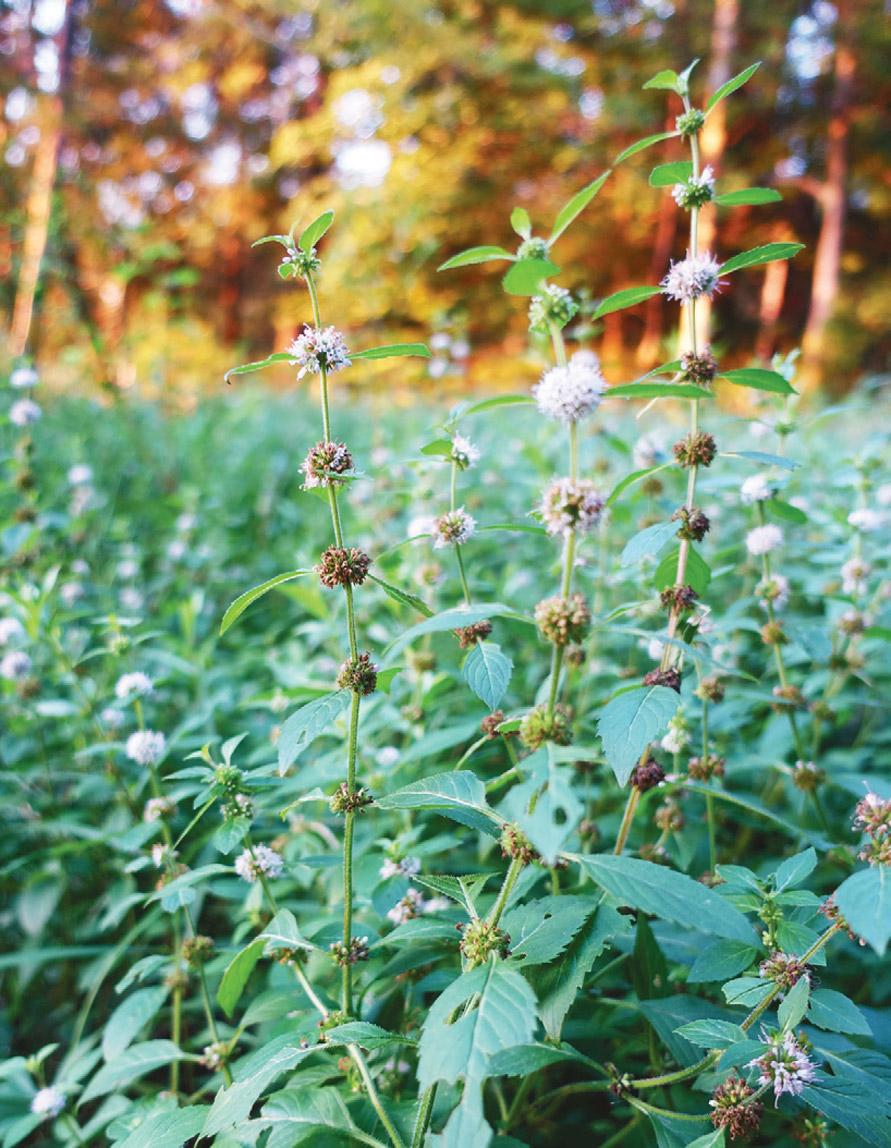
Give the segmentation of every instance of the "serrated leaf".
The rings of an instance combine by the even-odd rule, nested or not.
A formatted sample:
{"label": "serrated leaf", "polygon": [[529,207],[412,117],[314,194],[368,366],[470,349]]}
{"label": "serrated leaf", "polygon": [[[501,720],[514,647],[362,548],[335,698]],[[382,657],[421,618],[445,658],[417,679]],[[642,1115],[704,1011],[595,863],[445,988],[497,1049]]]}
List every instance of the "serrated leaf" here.
{"label": "serrated leaf", "polygon": [[167,999],[168,991],[163,985],[139,990],[129,996],[116,1007],[107,1021],[103,1032],[102,1043],[103,1059],[108,1063],[124,1052],[139,1033],[157,1013]]}
{"label": "serrated leaf", "polygon": [[559,274],[559,268],[554,263],[547,259],[540,259],[528,258],[515,261],[502,280],[503,289],[510,295],[531,296],[539,292],[543,280]]}
{"label": "serrated leaf", "polygon": [[298,709],[287,718],[281,729],[278,744],[278,763],[279,773],[283,774],[303,751],[319,736],[327,730],[335,720],[351,703],[351,692],[347,690],[338,690],[317,698]]}
{"label": "serrated leaf", "polygon": [[621,290],[603,299],[595,311],[593,318],[596,319],[611,313],[634,306],[661,293],[661,287],[643,286],[638,286]]}
{"label": "serrated leaf", "polygon": [[630,145],[621,152],[614,160],[614,165],[618,164],[655,144],[671,138],[676,138],[681,134],[677,131],[671,131],[654,134],[646,137]]}
{"label": "serrated leaf", "polygon": [[601,710],[597,723],[606,758],[620,785],[624,786],[647,746],[667,729],[669,720],[677,710],[680,700],[678,693],[664,686],[642,686],[617,695]]}
{"label": "serrated leaf", "polygon": [[428,634],[458,629],[486,619],[503,616],[531,624],[535,624],[530,618],[501,603],[490,603],[459,606],[436,614],[412,626],[386,648],[387,658],[393,658],[418,637]]}
{"label": "serrated leaf", "polygon": [[766,188],[745,188],[715,196],[714,202],[721,206],[732,206],[755,205],[781,201],[782,197],[778,190]]}
{"label": "serrated leaf", "polygon": [[774,874],[775,888],[777,892],[797,886],[815,869],[818,861],[817,854],[813,847],[809,848],[783,861]]}
{"label": "serrated leaf", "polygon": [[574,195],[560,210],[555,219],[549,243],[555,242],[596,196],[611,173],[609,170],[587,185]]}
{"label": "serrated leaf", "polygon": [[624,856],[604,855],[583,855],[575,858],[589,877],[621,903],[662,919],[672,921],[698,931],[750,943],[754,937],[752,926],[745,916],[726,899],[684,874],[650,862]]}
{"label": "serrated leaf", "polygon": [[681,524],[678,520],[661,523],[656,523],[635,534],[626,544],[620,556],[619,562],[622,567],[633,565],[645,558],[654,556],[672,539],[676,536]]}
{"label": "serrated leaf", "polygon": [[415,882],[453,900],[468,912],[471,917],[478,915],[476,899],[490,878],[496,874],[489,872],[459,876],[447,875],[418,875],[414,878]]}
{"label": "serrated leaf", "polygon": [[673,1031],[700,1048],[713,1049],[724,1048],[740,1040],[745,1039],[745,1032],[740,1026],[731,1022],[718,1019],[692,1021],[677,1028]]}
{"label": "serrated leaf", "polygon": [[299,238],[298,245],[302,251],[309,253],[312,249],[324,235],[330,227],[334,219],[334,211],[326,210],[304,229]]}
{"label": "serrated leaf", "polygon": [[278,352],[269,356],[265,359],[249,363],[230,369],[225,373],[224,378],[227,382],[232,377],[255,372],[264,369],[269,366],[279,363],[288,362],[292,364],[294,363],[293,355],[289,352]]}
{"label": "serrated leaf", "polygon": [[840,913],[848,923],[853,932],[863,938],[880,956],[884,954],[891,935],[891,867],[884,865],[874,865],[854,873],[843,882],[835,892],[834,897]]}
{"label": "serrated leaf", "polygon": [[489,1072],[491,1076],[526,1076],[555,1064],[583,1060],[574,1049],[567,1049],[541,1044],[528,1044],[505,1050],[496,1054],[489,1063]]}
{"label": "serrated leaf", "polygon": [[655,188],[672,186],[678,183],[686,183],[692,175],[692,161],[678,161],[657,165],[651,172],[649,178],[649,185]]}
{"label": "serrated leaf", "polygon": [[345,1044],[355,1044],[366,1050],[372,1051],[394,1044],[402,1045],[415,1043],[414,1039],[403,1034],[390,1032],[376,1024],[360,1021],[352,1021],[337,1026],[329,1030],[326,1035],[329,1040],[339,1041]]}
{"label": "serrated leaf", "polygon": [[499,819],[487,804],[484,785],[480,779],[468,771],[454,771],[435,775],[413,782],[390,794],[377,799],[376,806],[382,809],[429,809],[434,810],[460,823],[495,836],[498,832]]}
{"label": "serrated leaf", "polygon": [[797,393],[791,385],[783,376],[776,372],[758,368],[741,368],[732,370],[720,372],[719,377],[725,379],[733,384],[771,393],[784,394],[793,394]]}
{"label": "serrated leaf", "polygon": [[868,1036],[872,1035],[872,1030],[866,1018],[858,1007],[843,994],[833,990],[820,988],[811,991],[807,1015],[809,1021],[818,1027],[827,1031]]}
{"label": "serrated leaf", "polygon": [[[692,545],[688,547],[685,574],[685,582],[693,587],[699,597],[704,598],[711,579],[711,569],[696,549]],[[675,583],[678,565],[678,550],[672,550],[662,559],[653,576],[654,586],[660,590]]]}
{"label": "serrated leaf", "polygon": [[720,274],[728,274],[744,268],[761,265],[770,262],[789,259],[795,256],[799,251],[803,250],[805,245],[800,243],[779,242],[763,245],[743,252],[726,261],[720,268]]}
{"label": "serrated leaf", "polygon": [[277,586],[312,573],[311,569],[299,569],[282,573],[245,592],[235,599],[226,610],[221,623],[219,632],[221,636],[231,627],[252,604]]}
{"label": "serrated leaf", "polygon": [[513,669],[513,662],[504,654],[496,643],[480,640],[471,651],[465,661],[462,672],[467,684],[476,696],[491,710],[496,710],[508,687]]}
{"label": "serrated leaf", "polygon": [[400,343],[375,347],[356,352],[350,352],[350,360],[355,361],[363,361],[380,360],[397,357],[412,357],[431,358],[431,353],[424,343]]}
{"label": "serrated leaf", "polygon": [[550,962],[563,952],[597,907],[597,898],[563,895],[546,897],[510,909],[504,916],[502,925],[511,938],[511,958],[522,961],[524,967]]}
{"label": "serrated leaf", "polygon": [[758,954],[757,948],[752,944],[729,940],[720,940],[712,943],[698,953],[687,977],[689,983],[702,983],[712,981],[724,981],[751,967]]}
{"label": "serrated leaf", "polygon": [[[501,963],[490,963],[463,974],[440,995],[430,1008],[421,1033],[417,1074],[420,1086],[424,1089],[439,1081],[453,1085],[463,1078],[466,1090],[477,1089],[489,1073],[489,1062],[496,1053],[531,1041],[536,1023],[535,998],[529,986],[521,975]],[[453,1021],[454,1011],[470,999],[477,1005]]]}
{"label": "serrated leaf", "polygon": [[313,1052],[314,1048],[302,1049],[283,1042],[295,1039],[286,1037],[270,1043],[249,1058],[250,1071],[236,1072],[236,1082],[217,1093],[202,1129],[202,1136],[209,1137],[235,1127],[247,1118],[260,1095],[282,1074],[290,1069]]}
{"label": "serrated leaf", "polygon": [[500,246],[483,245],[468,249],[453,256],[440,265],[437,270],[442,271],[469,265],[473,265],[494,260],[503,260],[514,261],[514,255]]}
{"label": "serrated leaf", "polygon": [[501,807],[508,819],[518,824],[546,864],[553,864],[580,820],[583,812],[583,807],[571,783],[571,775],[548,746],[537,751],[525,758],[520,767],[525,779],[511,788],[504,800]]}
{"label": "serrated leaf", "polygon": [[208,1105],[194,1105],[182,1108],[171,1107],[167,1104],[162,1104],[156,1110],[148,1109],[136,1127],[125,1138],[115,1141],[114,1148],[180,1148],[200,1132],[209,1110]]}
{"label": "serrated leaf", "polygon": [[250,975],[263,953],[266,943],[264,939],[258,937],[245,946],[232,960],[225,970],[217,994],[217,1000],[227,1017],[231,1017],[235,1007],[242,994]]}
{"label": "serrated leaf", "polygon": [[751,65],[719,87],[708,100],[706,107],[709,111],[726,97],[744,85],[755,73],[760,66],[760,61]]}

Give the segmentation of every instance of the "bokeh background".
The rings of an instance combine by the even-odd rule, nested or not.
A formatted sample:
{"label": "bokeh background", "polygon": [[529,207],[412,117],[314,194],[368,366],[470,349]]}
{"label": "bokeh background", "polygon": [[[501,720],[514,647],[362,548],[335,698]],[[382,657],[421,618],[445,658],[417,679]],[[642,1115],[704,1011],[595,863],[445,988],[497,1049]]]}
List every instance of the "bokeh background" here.
{"label": "bokeh background", "polygon": [[[499,289],[500,264],[438,275],[437,264],[462,247],[484,242],[516,246],[507,220],[512,206],[524,205],[543,231],[568,195],[601,173],[634,138],[674,125],[674,97],[640,88],[661,67],[681,68],[698,55],[693,93],[710,91],[755,59],[764,63],[754,79],[710,118],[702,146],[727,189],[755,185],[777,187],[785,201],[723,213],[716,238],[713,208],[704,213],[705,241],[722,255],[774,239],[801,239],[808,247],[799,257],[743,276],[717,303],[717,347],[737,364],[802,347],[800,386],[836,394],[888,370],[891,192],[889,184],[889,9],[883,0],[521,0],[320,0],[1,0],[0,19],[0,316],[8,359],[33,355],[48,386],[69,391],[140,395],[185,405],[220,391],[227,366],[285,347],[306,315],[303,295],[275,276],[276,247],[250,248],[252,240],[333,207],[338,218],[324,248],[323,313],[365,342],[406,338],[428,340],[435,352],[431,363],[365,370],[359,381],[422,398],[448,390],[516,387],[526,340],[524,307]],[[668,194],[646,185],[651,164],[683,156],[677,140],[625,162],[557,250],[563,282],[593,301],[627,285],[656,281],[684,247],[683,219]],[[612,315],[592,331],[612,381],[633,377],[669,356],[675,314],[657,298],[650,305]],[[293,382],[286,367],[266,376],[266,386]]]}

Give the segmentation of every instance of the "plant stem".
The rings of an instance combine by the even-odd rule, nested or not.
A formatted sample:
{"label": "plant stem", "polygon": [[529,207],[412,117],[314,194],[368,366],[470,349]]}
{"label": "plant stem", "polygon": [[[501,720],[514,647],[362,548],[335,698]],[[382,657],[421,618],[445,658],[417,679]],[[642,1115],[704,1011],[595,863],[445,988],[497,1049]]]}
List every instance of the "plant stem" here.
{"label": "plant stem", "polygon": [[438,1084],[434,1083],[426,1088],[420,1098],[416,1119],[411,1142],[411,1148],[422,1148],[431,1116]]}
{"label": "plant stem", "polygon": [[641,792],[637,786],[632,786],[627,801],[614,848],[614,854],[619,855],[623,852],[631,827],[636,809],[638,805]]}

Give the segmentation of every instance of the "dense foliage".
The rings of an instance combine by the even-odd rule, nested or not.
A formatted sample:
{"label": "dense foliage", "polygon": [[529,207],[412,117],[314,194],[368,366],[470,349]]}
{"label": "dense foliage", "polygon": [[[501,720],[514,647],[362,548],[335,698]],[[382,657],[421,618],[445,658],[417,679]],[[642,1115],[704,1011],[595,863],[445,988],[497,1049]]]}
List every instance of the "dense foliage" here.
{"label": "dense foliage", "polygon": [[[525,309],[543,373],[533,393],[467,401],[432,416],[347,403],[342,379],[379,359],[394,373],[424,345],[354,346],[325,321],[316,289],[332,214],[265,240],[306,321],[290,350],[229,372],[238,389],[252,372],[284,360],[311,386],[294,400],[247,392],[169,422],[154,407],[40,403],[36,372],[18,364],[5,392],[0,686],[3,722],[4,1039],[10,1055],[0,1064],[1,1142],[170,1147],[185,1145],[553,1145],[575,1132],[593,1143],[713,1148],[746,1136],[760,1146],[889,1144],[891,1124],[891,979],[882,960],[890,935],[891,789],[882,699],[891,684],[891,606],[879,575],[889,549],[888,438],[860,395],[845,408],[798,409],[794,354],[767,367],[725,369],[710,348],[706,300],[752,268],[793,257],[801,245],[787,241],[718,257],[698,247],[700,208],[771,202],[769,190],[726,195],[700,164],[701,111],[690,102],[688,72],[661,72],[647,85],[680,100],[677,128],[691,159],[656,165],[649,178],[684,211],[690,247],[660,281],[606,298],[601,315],[653,299],[683,315],[678,357],[640,380],[607,388],[574,295],[554,283],[563,233],[596,205],[606,174],[570,197],[543,238],[522,208],[511,214],[518,250],[484,247],[452,256],[445,269],[501,260],[506,294]],[[723,386],[752,392],[751,417],[732,415],[714,399]],[[751,67],[702,103],[709,111],[754,75]],[[629,163],[662,136],[629,147]]]}

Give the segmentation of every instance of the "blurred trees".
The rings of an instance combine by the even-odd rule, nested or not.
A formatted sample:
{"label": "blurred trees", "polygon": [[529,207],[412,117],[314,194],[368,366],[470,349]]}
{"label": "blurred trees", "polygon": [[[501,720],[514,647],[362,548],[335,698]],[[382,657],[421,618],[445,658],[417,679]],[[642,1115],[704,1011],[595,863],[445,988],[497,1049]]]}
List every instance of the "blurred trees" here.
{"label": "blurred trees", "polygon": [[[252,239],[332,205],[340,218],[326,245],[322,290],[342,326],[379,326],[381,337],[437,338],[432,374],[460,378],[469,340],[473,380],[510,381],[510,359],[525,338],[521,309],[483,282],[488,268],[438,275],[434,269],[449,253],[482,241],[514,246],[507,215],[521,203],[543,231],[569,193],[603,171],[625,144],[672,121],[677,109],[640,85],[655,71],[701,57],[693,91],[712,87],[756,58],[765,64],[711,125],[703,147],[727,187],[774,185],[784,193],[784,204],[734,209],[719,220],[720,255],[777,238],[799,237],[809,249],[795,260],[749,276],[716,302],[719,341],[732,327],[734,353],[749,357],[804,343],[808,378],[839,388],[862,372],[886,369],[889,346],[883,298],[889,220],[888,141],[880,110],[887,101],[887,25],[881,0],[536,0],[347,1],[296,6],[289,0],[0,0],[0,139],[4,160],[0,167],[0,306],[13,353],[26,344],[63,379],[89,376],[107,385],[218,386],[221,369],[247,351],[286,345],[303,316],[292,291],[276,282],[269,248],[250,249]],[[685,245],[665,196],[646,185],[651,163],[674,158],[673,142],[617,168],[600,197],[555,250],[566,285],[585,289],[592,299],[628,284],[653,281]],[[612,377],[627,377],[668,356],[668,312],[656,302],[608,317],[601,345]]]}

